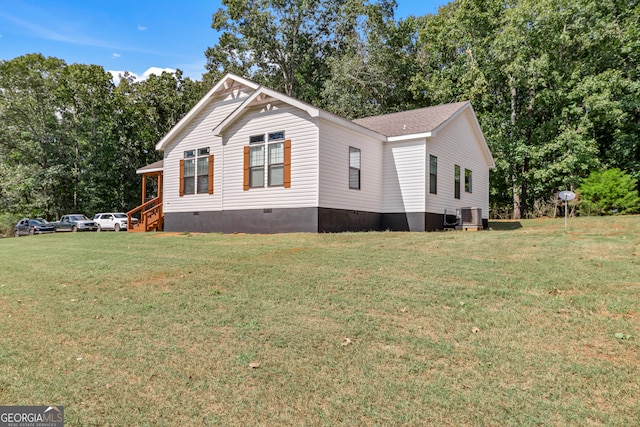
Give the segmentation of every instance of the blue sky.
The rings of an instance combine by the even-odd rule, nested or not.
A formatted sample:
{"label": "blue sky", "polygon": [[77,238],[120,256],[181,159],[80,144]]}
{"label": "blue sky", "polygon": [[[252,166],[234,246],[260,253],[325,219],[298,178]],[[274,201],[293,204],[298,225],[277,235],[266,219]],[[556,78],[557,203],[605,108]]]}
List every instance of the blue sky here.
{"label": "blue sky", "polygon": [[[110,71],[128,71],[140,77],[154,71],[182,69],[190,78],[199,79],[204,71],[205,60],[204,51],[216,43],[218,35],[211,27],[211,16],[220,6],[220,0],[147,1],[113,2],[97,0],[3,0],[0,10],[0,60],[7,60],[29,53],[38,53],[63,59],[68,63],[98,64]],[[412,14],[418,16],[437,12],[438,7],[449,2],[445,0],[398,0],[397,18],[405,17]]]}

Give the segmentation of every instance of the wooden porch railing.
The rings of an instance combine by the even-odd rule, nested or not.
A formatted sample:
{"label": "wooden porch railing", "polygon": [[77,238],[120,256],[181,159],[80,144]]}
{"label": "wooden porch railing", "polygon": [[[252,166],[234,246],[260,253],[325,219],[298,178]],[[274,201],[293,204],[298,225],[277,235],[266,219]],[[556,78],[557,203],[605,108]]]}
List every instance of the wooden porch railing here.
{"label": "wooden porch railing", "polygon": [[[156,197],[151,199],[143,204],[127,212],[128,222],[128,231],[158,231],[163,229],[164,214],[162,209],[163,205],[160,197]],[[135,225],[132,222],[132,216],[140,212],[139,224]]]}

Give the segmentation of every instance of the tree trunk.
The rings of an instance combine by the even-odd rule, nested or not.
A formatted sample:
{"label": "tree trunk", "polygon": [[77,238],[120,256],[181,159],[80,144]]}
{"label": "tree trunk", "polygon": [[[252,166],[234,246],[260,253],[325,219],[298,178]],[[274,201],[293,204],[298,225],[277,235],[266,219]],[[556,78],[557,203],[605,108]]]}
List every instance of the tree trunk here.
{"label": "tree trunk", "polygon": [[[520,188],[518,188],[518,178],[515,172],[517,169],[514,164],[514,173],[512,177],[512,186],[513,208],[512,219],[521,219],[521,205]],[[515,140],[513,133],[516,124],[517,116],[516,110],[517,106],[516,97],[517,99],[517,89],[516,89],[513,76],[509,76],[509,81],[511,100],[511,114],[510,116],[512,128],[512,139]]]}
{"label": "tree trunk", "polygon": [[519,188],[516,181],[516,177],[514,175],[513,180],[514,183],[512,188],[513,196],[513,210],[512,219],[521,219],[520,198],[520,194],[521,188]]}

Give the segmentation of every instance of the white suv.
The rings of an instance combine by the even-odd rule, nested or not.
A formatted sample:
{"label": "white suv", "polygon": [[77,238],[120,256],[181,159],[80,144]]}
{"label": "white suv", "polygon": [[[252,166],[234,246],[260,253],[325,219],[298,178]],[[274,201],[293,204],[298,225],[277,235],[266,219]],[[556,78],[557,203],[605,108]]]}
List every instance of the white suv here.
{"label": "white suv", "polygon": [[[94,216],[93,221],[99,226],[97,231],[108,230],[113,230],[117,232],[121,230],[127,230],[127,215],[124,213],[99,213]],[[136,223],[139,221],[135,218],[132,218],[132,223]]]}

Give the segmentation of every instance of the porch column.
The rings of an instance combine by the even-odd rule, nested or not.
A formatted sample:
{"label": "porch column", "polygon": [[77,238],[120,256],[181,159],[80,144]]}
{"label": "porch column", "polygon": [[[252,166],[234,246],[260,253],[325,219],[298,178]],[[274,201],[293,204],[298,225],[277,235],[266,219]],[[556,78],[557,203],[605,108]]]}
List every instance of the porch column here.
{"label": "porch column", "polygon": [[142,174],[142,203],[141,203],[143,206],[146,200],[146,174]]}

